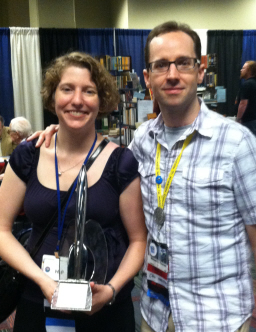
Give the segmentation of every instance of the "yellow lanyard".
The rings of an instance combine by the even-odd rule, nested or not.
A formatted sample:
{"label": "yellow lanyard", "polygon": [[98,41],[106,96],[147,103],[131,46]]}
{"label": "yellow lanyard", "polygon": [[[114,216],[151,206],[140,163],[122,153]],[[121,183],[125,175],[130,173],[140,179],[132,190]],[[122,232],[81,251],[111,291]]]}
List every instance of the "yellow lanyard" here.
{"label": "yellow lanyard", "polygon": [[182,149],[180,153],[174,162],[173,166],[172,167],[168,176],[168,178],[164,188],[164,193],[162,196],[162,190],[161,185],[162,179],[160,175],[160,162],[161,150],[161,146],[158,142],[156,156],[155,168],[156,178],[157,195],[158,203],[158,207],[162,209],[163,210],[166,198],[173,179],[177,168],[181,158],[183,152],[190,142],[195,132],[194,132],[188,136],[185,140],[183,144]]}

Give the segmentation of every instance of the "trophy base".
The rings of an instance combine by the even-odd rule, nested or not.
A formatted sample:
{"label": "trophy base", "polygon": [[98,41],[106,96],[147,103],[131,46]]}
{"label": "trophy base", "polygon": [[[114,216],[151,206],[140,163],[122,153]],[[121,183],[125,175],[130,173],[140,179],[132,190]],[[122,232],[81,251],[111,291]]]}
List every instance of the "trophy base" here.
{"label": "trophy base", "polygon": [[56,310],[62,310],[83,311],[90,311],[92,304],[92,293],[89,281],[81,280],[77,280],[69,279],[67,280],[61,280],[59,281],[54,293],[51,304],[51,309]]}

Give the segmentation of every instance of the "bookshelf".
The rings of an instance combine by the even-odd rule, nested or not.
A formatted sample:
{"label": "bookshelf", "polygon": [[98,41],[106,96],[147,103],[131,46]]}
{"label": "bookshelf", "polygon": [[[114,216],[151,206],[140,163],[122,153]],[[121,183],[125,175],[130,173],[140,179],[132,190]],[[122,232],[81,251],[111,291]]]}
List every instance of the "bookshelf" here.
{"label": "bookshelf", "polygon": [[204,64],[205,72],[204,80],[203,81],[199,88],[205,88],[204,90],[203,99],[208,100],[215,100],[215,88],[217,85],[217,55],[215,54],[210,54],[206,55],[201,56],[201,63]]}
{"label": "bookshelf", "polygon": [[97,56],[95,57],[112,75],[115,81],[118,90],[119,89],[124,88],[127,86],[127,81],[128,83],[130,79],[131,81],[130,72],[132,72],[132,66],[131,57],[129,56],[113,56],[106,55],[102,56]]}
{"label": "bookshelf", "polygon": [[133,96],[134,91],[139,91],[139,84],[137,74],[132,69],[132,61],[130,56],[113,56],[105,55],[96,57],[96,58],[112,75],[120,95],[120,102],[117,110],[115,110],[109,115],[101,119],[96,121],[96,129],[100,133],[121,146],[128,146],[133,137],[135,129],[135,124],[137,120],[137,103]]}
{"label": "bookshelf", "polygon": [[[202,84],[198,86],[197,91],[197,95],[201,97],[210,109],[217,111],[219,107],[219,103],[222,103],[226,101],[224,96],[226,92],[224,87],[218,87],[217,70],[218,66],[217,55],[218,54],[214,53],[213,54],[203,55],[201,58],[201,63],[204,64],[205,70],[205,75]],[[221,99],[219,98],[220,94],[222,97]]]}
{"label": "bookshelf", "polygon": [[217,55],[215,53],[202,56],[201,61],[204,65],[205,69],[205,75],[203,83],[198,87],[197,92],[198,95],[203,98],[204,101],[211,110],[224,114],[224,110],[226,101],[226,90],[224,86],[218,86],[217,72],[218,70],[218,62]]}
{"label": "bookshelf", "polygon": [[138,91],[138,88],[126,88],[122,89],[119,89],[119,91],[121,99],[119,106],[119,118],[120,140],[120,146],[128,146],[132,140],[134,136],[134,133],[136,129],[136,123],[138,120],[138,113],[137,102],[136,98],[133,98],[134,91]]}

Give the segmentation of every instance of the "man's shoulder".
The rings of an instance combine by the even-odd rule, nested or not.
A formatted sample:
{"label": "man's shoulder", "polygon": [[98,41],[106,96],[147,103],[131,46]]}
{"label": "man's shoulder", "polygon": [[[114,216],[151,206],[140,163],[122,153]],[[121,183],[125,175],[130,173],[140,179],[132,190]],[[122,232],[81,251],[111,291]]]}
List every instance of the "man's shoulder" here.
{"label": "man's shoulder", "polygon": [[251,77],[244,82],[252,82],[256,83],[256,77]]}
{"label": "man's shoulder", "polygon": [[252,77],[250,80],[251,85],[255,90],[256,88],[256,77]]}
{"label": "man's shoulder", "polygon": [[219,123],[228,124],[235,124],[237,123],[233,120],[215,111],[210,110],[205,104],[201,109],[202,112],[201,113],[203,117],[203,123],[205,122],[210,123],[213,125],[216,123],[221,124]]}
{"label": "man's shoulder", "polygon": [[244,83],[242,85],[242,89],[247,89],[245,88],[249,89],[248,88],[256,89],[256,78],[254,77],[252,77],[244,81]]}
{"label": "man's shoulder", "polygon": [[9,132],[8,134],[9,127],[4,126],[2,130],[2,139],[5,139],[10,137]]}
{"label": "man's shoulder", "polygon": [[210,127],[213,131],[213,135],[219,135],[219,132],[221,128],[228,134],[226,135],[231,135],[234,139],[239,140],[241,140],[244,136],[251,135],[252,135],[250,131],[245,127],[240,124],[233,119],[235,118],[230,118],[216,112],[215,112],[208,109],[203,111],[203,116],[204,114],[203,123],[202,121],[204,129],[205,128]]}
{"label": "man's shoulder", "polygon": [[12,153],[16,146],[16,145],[14,146],[11,138],[8,132],[9,127],[3,127],[2,134],[2,140],[1,144],[2,154],[6,156],[8,156]]}

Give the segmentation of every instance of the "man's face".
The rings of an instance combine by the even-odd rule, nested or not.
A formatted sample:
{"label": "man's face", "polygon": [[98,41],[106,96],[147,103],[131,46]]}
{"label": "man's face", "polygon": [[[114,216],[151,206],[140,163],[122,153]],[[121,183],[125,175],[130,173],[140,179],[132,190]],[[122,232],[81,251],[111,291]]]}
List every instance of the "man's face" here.
{"label": "man's face", "polygon": [[248,78],[250,73],[249,64],[247,63],[245,63],[242,68],[240,72],[240,78],[242,79],[246,79]]}
{"label": "man's face", "polygon": [[1,121],[0,122],[0,139],[2,136],[3,125]]}
{"label": "man's face", "polygon": [[[204,74],[203,66],[198,67],[198,64],[195,64],[195,67],[185,72],[179,72],[174,64],[171,64],[168,72],[162,73],[155,73],[150,71],[144,70],[144,79],[148,88],[152,88],[155,99],[158,101],[161,111],[168,111],[176,109],[179,110],[187,110],[197,99],[196,93],[197,91],[197,84],[202,82]],[[174,61],[181,57],[197,58],[194,49],[194,43],[191,37],[183,32],[179,31],[177,32],[172,32],[160,35],[152,39],[150,46],[150,57],[149,62],[152,62],[160,60]]]}

